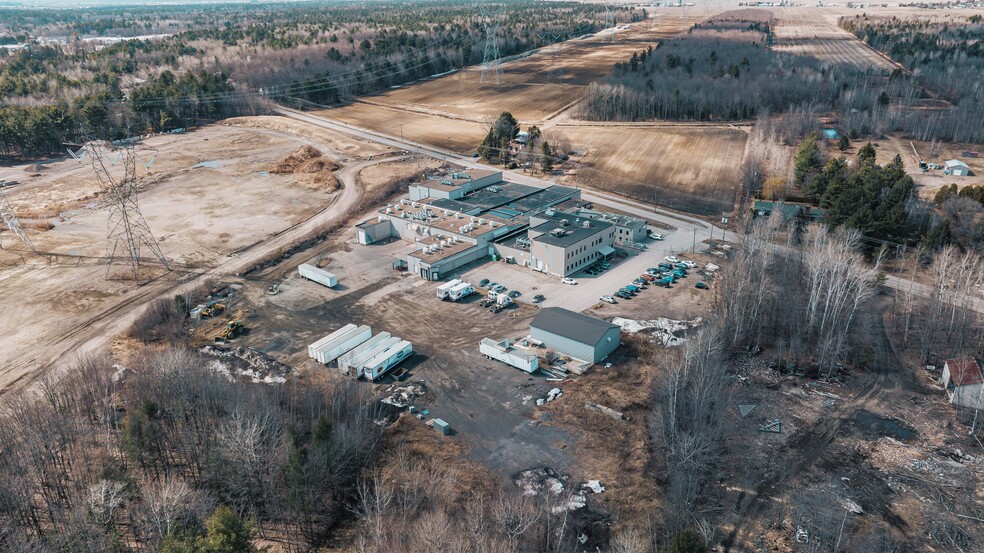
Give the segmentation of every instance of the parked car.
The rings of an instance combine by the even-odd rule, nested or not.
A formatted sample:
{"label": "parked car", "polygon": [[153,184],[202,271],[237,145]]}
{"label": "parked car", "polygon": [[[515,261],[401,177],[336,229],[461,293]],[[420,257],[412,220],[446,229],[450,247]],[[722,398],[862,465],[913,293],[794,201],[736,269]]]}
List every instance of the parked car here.
{"label": "parked car", "polygon": [[566,277],[562,279],[562,283],[570,285],[576,285],[577,281],[572,278]]}
{"label": "parked car", "polygon": [[665,280],[658,280],[653,283],[656,286],[667,288],[670,288],[670,282],[669,282]]}
{"label": "parked car", "polygon": [[497,286],[498,286],[498,284],[494,282],[487,282],[486,285],[482,286],[482,287],[490,290]]}
{"label": "parked car", "polygon": [[641,290],[640,289],[639,287],[632,284],[628,284],[623,288],[633,293],[637,293]]}
{"label": "parked car", "polygon": [[695,262],[688,260],[684,260],[680,263],[689,269],[693,269],[697,268],[697,264]]}
{"label": "parked car", "polygon": [[491,288],[498,293],[503,293],[507,291],[506,287],[500,284],[498,284]]}
{"label": "parked car", "polygon": [[625,292],[619,291],[614,294],[614,296],[623,299],[627,299],[625,300],[631,299],[631,295]]}
{"label": "parked car", "polygon": [[664,260],[671,263],[679,263],[680,259],[675,256],[667,256],[663,258],[665,259]]}
{"label": "parked car", "polygon": [[518,291],[516,290],[512,290],[507,293],[509,297],[514,299],[520,296],[522,294]]}
{"label": "parked car", "polygon": [[490,282],[489,279],[483,279],[479,281],[478,286],[481,288],[486,288]]}
{"label": "parked car", "polygon": [[610,304],[616,304],[617,302],[614,297],[613,297],[609,295],[604,295],[600,297],[600,300]]}
{"label": "parked car", "polygon": [[602,262],[601,265],[602,269],[606,270],[610,268],[611,266],[610,264],[606,262]]}
{"label": "parked car", "polygon": [[708,285],[704,282],[703,281],[699,281],[695,283],[695,288],[703,290],[705,290],[709,289]]}
{"label": "parked car", "polygon": [[536,294],[532,299],[532,303],[540,303],[544,301],[546,297],[540,294]]}
{"label": "parked car", "polygon": [[664,235],[660,234],[652,234],[651,237],[654,240],[660,241],[665,239]]}

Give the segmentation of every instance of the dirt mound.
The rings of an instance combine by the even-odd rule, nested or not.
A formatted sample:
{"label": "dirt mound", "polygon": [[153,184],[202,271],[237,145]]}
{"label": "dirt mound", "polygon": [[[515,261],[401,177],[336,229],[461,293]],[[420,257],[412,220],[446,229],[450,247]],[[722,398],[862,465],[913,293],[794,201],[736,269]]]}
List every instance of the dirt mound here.
{"label": "dirt mound", "polygon": [[339,165],[323,157],[318,157],[305,162],[294,171],[295,173],[312,174],[335,171],[339,169]]}
{"label": "dirt mound", "polygon": [[330,193],[339,188],[339,183],[333,172],[341,167],[330,159],[324,156],[322,152],[316,148],[309,145],[305,145],[274,164],[268,172],[275,174],[293,174],[299,183],[318,188],[325,187]]}

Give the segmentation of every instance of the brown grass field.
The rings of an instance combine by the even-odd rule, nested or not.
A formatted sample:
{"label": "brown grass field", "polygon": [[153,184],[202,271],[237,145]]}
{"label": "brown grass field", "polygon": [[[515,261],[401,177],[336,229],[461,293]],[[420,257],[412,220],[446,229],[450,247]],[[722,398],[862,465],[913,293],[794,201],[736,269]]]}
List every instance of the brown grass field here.
{"label": "brown grass field", "polygon": [[736,127],[668,124],[645,126],[556,126],[554,131],[565,135],[581,153],[579,161],[584,166],[577,171],[577,182],[646,201],[681,209],[687,207],[688,198],[694,203],[693,211],[716,212],[715,204],[720,204],[723,210],[728,211],[733,200],[747,135],[746,131]]}
{"label": "brown grass field", "polygon": [[774,10],[777,20],[775,27],[775,49],[792,53],[814,56],[823,61],[840,64],[853,65],[864,70],[871,69],[889,71],[901,67],[889,58],[868,46],[846,31],[837,26],[836,16],[829,16],[829,13],[819,9],[797,8]]}

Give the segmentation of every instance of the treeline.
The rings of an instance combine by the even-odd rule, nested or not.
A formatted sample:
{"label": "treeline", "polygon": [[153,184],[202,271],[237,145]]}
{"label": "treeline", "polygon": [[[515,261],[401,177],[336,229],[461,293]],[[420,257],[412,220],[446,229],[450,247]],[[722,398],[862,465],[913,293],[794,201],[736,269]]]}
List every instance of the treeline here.
{"label": "treeline", "polygon": [[250,98],[235,95],[233,87],[225,75],[201,72],[187,73],[177,78],[166,70],[157,78],[136,89],[125,99],[107,92],[80,97],[71,102],[61,101],[48,105],[30,107],[12,106],[0,108],[0,156],[28,158],[65,153],[66,144],[76,144],[88,138],[117,139],[150,131],[163,131],[195,125],[217,119],[248,112],[255,107]]}
{"label": "treeline", "polygon": [[44,394],[6,401],[0,429],[0,499],[0,549],[8,551],[190,551],[201,552],[252,551],[251,537],[275,525],[288,550],[307,550],[321,545],[340,520],[349,516],[363,469],[371,465],[383,442],[376,409],[354,386],[294,380],[279,386],[238,384],[207,368],[210,360],[189,350],[169,349],[148,354],[124,371],[99,358],[83,359],[57,383],[42,384]]}
{"label": "treeline", "polygon": [[[29,157],[61,153],[62,143],[80,140],[80,129],[107,139],[187,126],[225,116],[250,114],[257,109],[256,98],[295,98],[327,105],[481,61],[485,29],[475,6],[451,0],[403,2],[387,6],[348,4],[315,7],[274,4],[256,6],[236,5],[204,8],[201,13],[179,6],[164,8],[180,32],[162,39],[130,40],[100,48],[80,38],[82,24],[87,32],[132,35],[159,30],[148,19],[155,8],[44,11],[34,20],[23,10],[11,11],[12,17],[0,25],[4,36],[40,33],[65,39],[64,47],[33,44],[28,51],[0,52],[0,129],[31,129],[0,135],[0,156]],[[604,7],[577,3],[542,3],[533,1],[504,3],[500,16],[499,44],[501,56],[508,56],[599,29],[605,23]],[[626,9],[616,11],[619,21],[642,17],[642,12]]]}
{"label": "treeline", "polygon": [[629,60],[616,64],[611,79],[591,86],[579,107],[581,117],[594,120],[638,121],[656,119],[694,120],[701,121],[752,119],[761,113],[782,113],[801,106],[823,106],[833,109],[845,89],[856,86],[859,75],[848,68],[828,68],[815,58],[777,52],[767,46],[768,24],[759,22],[750,22],[740,29],[693,28],[686,36],[666,41],[657,48],[634,53]]}
{"label": "treeline", "polygon": [[[840,18],[840,25],[876,49],[885,53],[912,71],[912,78],[901,79],[916,93],[903,90],[892,96],[892,103],[881,123],[887,131],[906,131],[921,140],[935,139],[958,142],[984,142],[984,94],[979,77],[984,71],[984,24],[979,16],[938,19],[918,18],[906,19],[862,15]],[[946,101],[949,105],[937,105],[939,100]],[[925,109],[928,101],[935,109]]]}

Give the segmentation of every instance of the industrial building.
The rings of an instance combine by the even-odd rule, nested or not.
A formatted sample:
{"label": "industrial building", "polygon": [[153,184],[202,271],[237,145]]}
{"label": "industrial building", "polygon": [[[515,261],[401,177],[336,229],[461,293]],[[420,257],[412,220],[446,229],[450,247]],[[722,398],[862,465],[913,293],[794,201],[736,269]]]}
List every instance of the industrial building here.
{"label": "industrial building", "polygon": [[531,337],[541,342],[547,347],[578,360],[596,363],[604,359],[620,345],[621,328],[611,323],[558,307],[543,308],[531,323]]}

